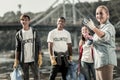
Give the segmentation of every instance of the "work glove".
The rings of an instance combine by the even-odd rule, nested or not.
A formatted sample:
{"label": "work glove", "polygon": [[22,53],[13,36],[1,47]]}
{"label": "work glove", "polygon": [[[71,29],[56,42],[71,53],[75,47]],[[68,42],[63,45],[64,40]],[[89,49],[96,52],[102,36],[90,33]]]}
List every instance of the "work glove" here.
{"label": "work glove", "polygon": [[17,68],[19,63],[20,62],[16,59],[15,58],[13,68]]}
{"label": "work glove", "polygon": [[89,39],[93,39],[93,37],[87,33],[86,33],[84,34],[83,34],[85,38]]}
{"label": "work glove", "polygon": [[41,67],[42,63],[42,56],[43,55],[39,54],[38,59],[38,63],[39,69]]}
{"label": "work glove", "polygon": [[84,18],[83,23],[83,24],[87,26],[92,30],[95,28],[94,23],[92,20],[93,19],[88,18],[90,19]]}
{"label": "work glove", "polygon": [[57,63],[54,56],[50,56],[51,62],[52,65],[56,65]]}

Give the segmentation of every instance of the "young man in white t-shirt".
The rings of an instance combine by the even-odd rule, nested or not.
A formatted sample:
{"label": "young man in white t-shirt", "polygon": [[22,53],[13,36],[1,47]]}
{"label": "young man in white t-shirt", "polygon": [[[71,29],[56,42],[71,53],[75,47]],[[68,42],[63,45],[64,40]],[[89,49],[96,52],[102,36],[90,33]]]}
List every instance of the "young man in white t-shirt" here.
{"label": "young man in white t-shirt", "polygon": [[68,64],[68,62],[72,60],[72,50],[71,41],[71,37],[70,33],[66,30],[64,29],[65,23],[65,19],[64,17],[60,17],[59,19],[58,17],[57,24],[57,28],[56,28],[49,32],[47,40],[48,44],[48,48],[50,55],[51,62],[52,66],[52,70],[50,75],[49,80],[55,80],[55,78],[58,72],[61,72],[62,74],[62,79],[65,80],[66,80],[66,76],[68,69],[69,62]]}
{"label": "young man in white t-shirt", "polygon": [[30,21],[30,17],[28,15],[24,14],[20,16],[20,21],[22,25],[22,29],[17,32],[15,38],[16,36],[16,48],[15,55],[15,59],[13,67],[16,68],[17,68],[17,67],[19,63],[22,68],[24,73],[24,80],[29,80],[29,68],[30,66],[32,73],[33,71],[34,80],[39,80],[38,77],[39,76],[38,73],[38,66],[40,67],[42,63],[41,48],[40,40],[38,39],[40,39],[38,35],[38,32],[34,29],[29,26]]}

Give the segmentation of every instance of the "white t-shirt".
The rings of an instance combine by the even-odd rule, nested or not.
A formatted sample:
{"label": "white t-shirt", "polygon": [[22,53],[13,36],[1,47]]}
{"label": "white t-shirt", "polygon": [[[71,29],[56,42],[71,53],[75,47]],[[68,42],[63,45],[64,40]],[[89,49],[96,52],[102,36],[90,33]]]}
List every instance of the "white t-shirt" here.
{"label": "white t-shirt", "polygon": [[91,47],[89,44],[88,46],[86,42],[83,46],[83,51],[82,55],[81,60],[82,61],[90,63],[93,63],[93,59]]}
{"label": "white t-shirt", "polygon": [[27,30],[22,29],[23,40],[25,40],[26,41],[24,47],[24,61],[25,63],[34,61],[33,50],[33,33],[31,27],[30,29],[26,31]]}
{"label": "white t-shirt", "polygon": [[57,29],[53,29],[55,30],[50,31],[48,35],[47,42],[53,42],[53,51],[60,52],[66,52],[68,48],[67,45],[67,43],[71,43],[71,37],[69,32],[64,29],[60,31]]}

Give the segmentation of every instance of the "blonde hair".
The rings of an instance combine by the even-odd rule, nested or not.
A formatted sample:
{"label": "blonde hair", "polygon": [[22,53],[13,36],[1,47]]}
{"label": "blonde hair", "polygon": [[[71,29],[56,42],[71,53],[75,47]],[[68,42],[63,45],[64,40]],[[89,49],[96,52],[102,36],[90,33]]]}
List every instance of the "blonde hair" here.
{"label": "blonde hair", "polygon": [[109,9],[106,7],[108,6],[102,5],[101,5],[96,8],[101,8],[105,10],[109,17]]}

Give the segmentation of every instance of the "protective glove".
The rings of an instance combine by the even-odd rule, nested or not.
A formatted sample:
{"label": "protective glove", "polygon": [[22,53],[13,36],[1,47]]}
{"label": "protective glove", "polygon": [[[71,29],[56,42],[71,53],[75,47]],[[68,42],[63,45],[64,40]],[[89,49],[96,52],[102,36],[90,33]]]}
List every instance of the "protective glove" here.
{"label": "protective glove", "polygon": [[93,39],[93,37],[87,33],[86,33],[84,34],[83,34],[85,38],[89,39]]}
{"label": "protective glove", "polygon": [[19,63],[20,62],[16,59],[15,58],[13,68],[17,68]]}
{"label": "protective glove", "polygon": [[72,56],[69,56],[69,61],[72,61]]}
{"label": "protective glove", "polygon": [[92,30],[95,28],[94,23],[92,20],[93,19],[87,19],[85,17],[83,22],[85,22],[83,24],[87,26]]}
{"label": "protective glove", "polygon": [[51,62],[52,65],[56,65],[57,63],[54,56],[50,56]]}
{"label": "protective glove", "polygon": [[39,69],[41,67],[42,63],[42,56],[43,55],[39,54],[38,59],[38,63]]}

